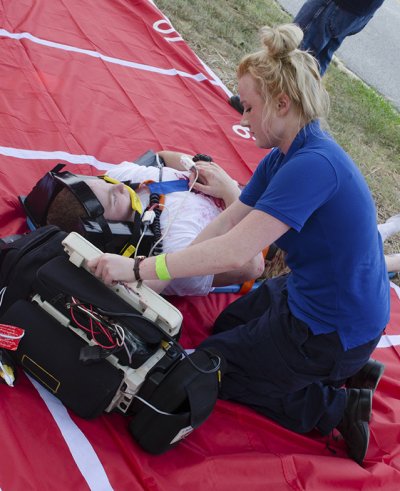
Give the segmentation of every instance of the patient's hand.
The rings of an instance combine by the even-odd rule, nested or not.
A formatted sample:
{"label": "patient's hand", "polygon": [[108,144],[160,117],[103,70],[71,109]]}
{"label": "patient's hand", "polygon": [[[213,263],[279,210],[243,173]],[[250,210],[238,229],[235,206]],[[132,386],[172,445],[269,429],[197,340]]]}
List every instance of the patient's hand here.
{"label": "patient's hand", "polygon": [[[241,192],[237,182],[230,177],[219,165],[214,162],[208,162],[200,161],[195,164],[198,171],[198,179],[192,188],[196,190],[213,197],[223,199],[226,206],[228,206],[237,199]],[[195,173],[192,173],[190,184],[192,184],[195,177]]]}

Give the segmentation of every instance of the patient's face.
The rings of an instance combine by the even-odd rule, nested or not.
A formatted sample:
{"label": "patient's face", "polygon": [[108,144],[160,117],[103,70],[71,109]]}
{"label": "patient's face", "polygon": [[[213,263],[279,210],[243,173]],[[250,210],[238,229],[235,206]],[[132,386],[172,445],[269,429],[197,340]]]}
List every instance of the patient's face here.
{"label": "patient's face", "polygon": [[133,214],[130,195],[125,185],[121,184],[111,184],[101,179],[94,179],[86,181],[104,208],[104,218],[107,220],[122,221],[126,221],[130,220]]}

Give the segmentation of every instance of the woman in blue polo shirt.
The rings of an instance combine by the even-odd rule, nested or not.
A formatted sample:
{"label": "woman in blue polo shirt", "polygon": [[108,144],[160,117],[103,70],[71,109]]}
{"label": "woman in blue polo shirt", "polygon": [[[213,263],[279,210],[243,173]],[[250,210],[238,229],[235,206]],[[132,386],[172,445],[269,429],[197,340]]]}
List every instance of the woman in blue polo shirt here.
{"label": "woman in blue polo shirt", "polygon": [[327,112],[328,97],[322,85],[317,63],[311,55],[298,49],[303,33],[296,25],[261,29],[262,49],[245,57],[238,67],[238,87],[244,110],[242,125],[248,127],[260,148],[274,148],[261,162],[239,199],[218,216],[188,248],[171,254],[133,260],[105,254],[88,265],[106,282],[140,279],[165,279],[226,272],[241,267],[273,242],[286,251],[291,274],[267,281],[255,291],[241,298],[226,309],[216,321],[213,334],[201,345],[221,352],[227,363],[220,397],[245,403],[293,431],[304,433],[316,428],[325,434],[337,427],[347,443],[349,455],[361,465],[368,447],[372,391],[376,386],[383,369],[368,361],[389,318],[389,287],[380,236],[377,231],[375,207],[368,187],[358,168],[344,151],[320,126],[319,121]]}

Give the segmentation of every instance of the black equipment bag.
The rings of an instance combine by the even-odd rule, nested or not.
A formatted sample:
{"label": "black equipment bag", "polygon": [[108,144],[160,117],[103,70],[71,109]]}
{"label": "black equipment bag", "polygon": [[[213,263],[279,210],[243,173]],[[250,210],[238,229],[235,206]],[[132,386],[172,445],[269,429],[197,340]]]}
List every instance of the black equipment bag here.
{"label": "black equipment bag", "polygon": [[[164,345],[166,352],[144,376],[143,381],[126,412],[131,419],[129,426],[132,436],[143,449],[154,454],[164,453],[205,421],[210,414],[216,402],[220,377],[220,357],[205,350],[199,350],[183,357],[183,350],[177,342],[106,286],[85,270],[71,263],[60,242],[68,235],[51,225],[19,237],[0,239],[0,288],[4,288],[0,314],[0,322],[13,324],[26,330],[13,357],[28,373],[57,397],[78,416],[90,418],[117,407],[113,402],[118,391],[124,390],[127,372],[139,367]],[[131,336],[138,340],[140,349],[129,358],[122,348],[111,353],[118,361],[113,365],[107,358],[110,353],[98,347],[87,344],[92,335],[86,331],[86,339],[67,326],[69,322],[75,328],[83,323],[78,311],[71,312],[71,298],[77,298],[80,305],[86,305],[124,325]],[[102,338],[95,338],[102,343]]]}
{"label": "black equipment bag", "polygon": [[61,242],[68,235],[55,226],[49,225],[23,235],[0,239],[0,289],[5,288],[0,307],[0,314],[6,311],[17,299],[27,299],[31,293],[32,285],[37,272],[41,265],[56,256],[67,256],[63,249]]}
{"label": "black equipment bag", "polygon": [[79,416],[85,418],[92,418],[101,414],[110,403],[121,383],[123,378],[123,373],[104,359],[95,364],[84,365],[80,360],[80,351],[87,343],[34,303],[24,300],[17,300],[1,319],[2,322],[23,327],[25,333],[14,356],[19,364],[35,379],[58,398],[70,409]]}
{"label": "black equipment bag", "polygon": [[[64,315],[69,317],[69,306],[71,297],[76,297],[83,303],[98,308],[103,312],[111,313],[112,318],[122,323],[142,341],[142,348],[140,352],[136,352],[131,362],[128,362],[126,354],[122,349],[114,354],[122,365],[138,368],[158,349],[163,338],[161,331],[120,297],[92,275],[82,268],[78,268],[74,265],[64,256],[59,256],[50,260],[38,270],[33,286],[34,292]],[[105,341],[103,337],[96,337],[100,342]]]}
{"label": "black equipment bag", "polygon": [[[18,237],[0,239],[0,287],[4,288],[0,314],[0,322],[24,328],[25,334],[13,356],[25,370],[78,415],[85,418],[95,417],[107,408],[122,383],[124,373],[104,358],[112,353],[121,365],[128,366],[127,354],[121,347],[118,352],[102,350],[97,346],[89,346],[88,342],[59,321],[58,314],[68,320],[70,316],[69,302],[72,296],[93,307],[101,307],[104,311],[126,313],[132,317],[115,316],[116,320],[124,324],[140,346],[128,365],[133,368],[141,366],[159,347],[162,340],[162,333],[131,306],[84,269],[77,267],[69,261],[61,242],[68,235],[55,226],[47,226]],[[36,303],[46,302],[55,315],[51,315]],[[78,312],[74,312],[74,319],[79,323],[83,323]],[[97,340],[104,343],[104,338],[99,335]]]}
{"label": "black equipment bag", "polygon": [[221,357],[206,350],[199,349],[188,355],[162,359],[149,373],[131,406],[130,411],[133,416],[129,428],[132,435],[142,448],[153,454],[161,454],[175,445],[203,423],[211,413],[217,400],[221,370]]}

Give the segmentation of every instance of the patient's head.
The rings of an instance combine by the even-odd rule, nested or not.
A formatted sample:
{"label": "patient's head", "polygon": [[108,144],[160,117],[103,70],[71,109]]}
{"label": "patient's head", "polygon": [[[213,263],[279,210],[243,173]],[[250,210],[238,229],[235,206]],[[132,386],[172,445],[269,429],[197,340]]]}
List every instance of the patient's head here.
{"label": "patient's head", "polygon": [[92,190],[100,202],[104,209],[104,216],[106,220],[121,221],[129,221],[132,217],[133,212],[131,202],[131,198],[127,188],[123,183],[111,184],[101,179],[91,179],[86,181],[86,182]]}
{"label": "patient's head", "polygon": [[[85,178],[85,183],[89,185],[104,209],[104,219],[114,221],[128,221],[133,217],[130,195],[126,187],[122,184],[111,184],[101,179],[89,179]],[[64,187],[53,200],[49,208],[47,215],[47,224],[55,225],[67,232],[76,231],[80,231],[81,227],[80,222],[80,218],[88,218],[88,215],[83,205],[67,187]]]}

